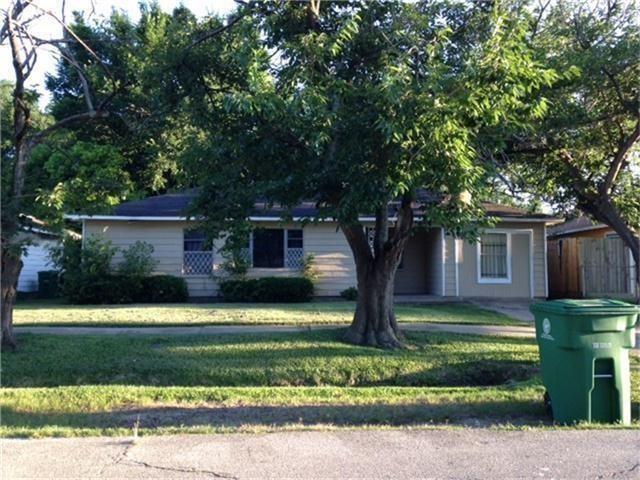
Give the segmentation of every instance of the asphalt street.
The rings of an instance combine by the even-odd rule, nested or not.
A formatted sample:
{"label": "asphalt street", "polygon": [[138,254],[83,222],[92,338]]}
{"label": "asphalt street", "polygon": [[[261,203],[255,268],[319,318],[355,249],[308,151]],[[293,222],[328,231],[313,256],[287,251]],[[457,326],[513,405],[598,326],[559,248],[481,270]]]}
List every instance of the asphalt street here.
{"label": "asphalt street", "polygon": [[226,478],[239,479],[262,478],[362,478],[549,479],[607,478],[640,479],[640,430],[555,430],[501,431],[486,429],[459,429],[413,430],[382,430],[291,432],[256,434],[154,436],[138,438],[81,438],[32,440],[2,439],[2,479],[31,478]]}

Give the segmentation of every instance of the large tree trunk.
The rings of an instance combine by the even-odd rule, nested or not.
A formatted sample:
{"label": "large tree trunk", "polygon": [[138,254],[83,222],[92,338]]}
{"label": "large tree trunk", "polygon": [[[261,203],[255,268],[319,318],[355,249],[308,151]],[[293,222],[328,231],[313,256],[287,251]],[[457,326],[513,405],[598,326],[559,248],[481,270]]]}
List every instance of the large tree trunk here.
{"label": "large tree trunk", "polygon": [[381,208],[376,212],[376,223],[373,247],[370,246],[363,226],[359,224],[340,225],[353,253],[356,265],[358,297],[353,320],[344,337],[345,341],[358,345],[365,345],[386,348],[399,348],[403,346],[403,336],[398,327],[394,311],[393,295],[395,275],[413,224],[413,214],[410,201],[405,200],[397,213],[398,219],[392,235],[389,236],[387,207]]}
{"label": "large tree trunk", "polygon": [[13,329],[13,309],[16,297],[16,291],[19,275],[23,265],[21,260],[19,254],[15,254],[6,247],[2,249],[2,257],[1,264],[2,268],[1,275],[1,299],[2,303],[0,311],[1,319],[1,344],[3,349],[9,348],[15,349],[17,344]]}
{"label": "large tree trunk", "polygon": [[381,261],[372,260],[356,262],[357,275],[358,279],[357,288],[358,292],[356,308],[352,323],[346,333],[344,339],[349,343],[360,345],[378,346],[384,348],[398,348],[402,346],[403,337],[398,328],[394,311],[393,296],[395,273],[397,266]]}

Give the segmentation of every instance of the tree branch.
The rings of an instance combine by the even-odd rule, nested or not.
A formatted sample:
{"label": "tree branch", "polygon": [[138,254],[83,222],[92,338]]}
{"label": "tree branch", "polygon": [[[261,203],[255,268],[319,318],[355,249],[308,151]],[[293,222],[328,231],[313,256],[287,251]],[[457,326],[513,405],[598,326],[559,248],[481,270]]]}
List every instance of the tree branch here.
{"label": "tree branch", "polygon": [[621,138],[613,160],[610,165],[606,176],[599,189],[601,195],[607,197],[610,195],[620,171],[623,169],[627,155],[635,143],[640,137],[640,119],[638,119],[635,128],[627,138]]}
{"label": "tree branch", "polygon": [[622,107],[627,110],[633,114],[637,113],[633,103],[625,98],[623,94],[620,86],[613,73],[609,71],[606,67],[602,67],[602,71],[607,77],[611,83],[614,89]]}
{"label": "tree branch", "polygon": [[245,12],[230,19],[226,24],[219,27],[203,35],[199,38],[195,40],[190,44],[189,48],[196,46],[204,42],[209,39],[222,33],[229,29],[245,17],[250,14],[250,10]]}

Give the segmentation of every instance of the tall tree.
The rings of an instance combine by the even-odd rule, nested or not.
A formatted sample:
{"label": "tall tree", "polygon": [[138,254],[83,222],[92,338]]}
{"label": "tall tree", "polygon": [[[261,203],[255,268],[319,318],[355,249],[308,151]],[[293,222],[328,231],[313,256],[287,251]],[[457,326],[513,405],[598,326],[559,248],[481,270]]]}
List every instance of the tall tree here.
{"label": "tall tree", "polygon": [[555,69],[573,73],[544,92],[549,102],[549,114],[531,130],[515,135],[501,162],[507,177],[518,187],[538,195],[564,210],[578,209],[612,228],[630,249],[635,260],[637,290],[640,294],[640,165],[639,146],[640,130],[640,14],[636,1],[600,1],[587,3],[570,0],[544,3],[534,17],[535,35],[532,40],[539,61]]}
{"label": "tall tree", "polygon": [[[553,82],[557,75],[535,63],[526,41],[528,34],[518,2],[379,2],[313,2],[251,2],[242,8],[263,8],[248,21],[238,22],[245,33],[240,44],[232,38],[214,60],[206,41],[190,47],[182,62],[185,68],[178,71],[176,80],[189,95],[186,101],[193,130],[186,156],[187,167],[201,188],[195,211],[207,215],[206,225],[213,235],[230,231],[229,241],[239,246],[246,239],[247,219],[257,197],[289,209],[304,199],[315,199],[322,217],[336,219],[351,248],[356,263],[358,296],[353,322],[345,336],[348,342],[394,348],[403,345],[393,308],[393,281],[405,244],[416,225],[441,225],[455,234],[473,236],[482,215],[480,204],[484,190],[482,163],[478,162],[477,147],[496,143],[482,137],[495,126],[509,124],[523,125],[544,113],[545,101],[524,102],[528,95]],[[375,217],[375,233],[371,247],[360,214]]]}
{"label": "tall tree", "polygon": [[[107,113],[106,107],[115,93],[115,87],[107,94],[98,96],[91,88],[90,80],[78,63],[75,53],[69,46],[75,44],[80,44],[107,73],[106,67],[85,42],[65,24],[63,15],[59,16],[27,0],[12,0],[6,8],[0,29],[0,44],[8,43],[12,57],[12,65],[15,76],[11,101],[12,107],[12,147],[2,154],[2,177],[1,252],[1,342],[4,347],[16,348],[16,341],[13,329],[13,310],[16,294],[16,286],[22,266],[21,257],[25,239],[19,235],[20,217],[30,200],[25,195],[28,159],[34,147],[49,135],[72,123],[105,117]],[[38,48],[44,45],[56,48],[64,59],[77,69],[79,92],[84,103],[84,110],[59,119],[42,129],[37,129],[38,124],[34,121],[38,116],[34,110],[33,94],[24,86],[36,63]],[[37,32],[31,31],[33,21],[42,16],[60,24],[63,32],[62,39],[45,39],[38,36]]]}
{"label": "tall tree", "polygon": [[[60,139],[57,145],[50,141],[50,154],[59,154],[68,150],[75,140],[113,148],[123,157],[123,168],[132,183],[131,195],[143,196],[182,186],[184,181],[176,152],[180,150],[183,129],[187,127],[173,101],[174,95],[160,95],[163,79],[171,77],[164,72],[173,68],[175,50],[174,45],[194,38],[198,24],[194,15],[184,7],[177,8],[171,13],[163,12],[157,4],[141,3],[139,22],[133,22],[125,13],[114,10],[109,17],[99,22],[90,22],[77,14],[71,26],[106,64],[120,87],[119,95],[110,102],[110,115],[101,122],[76,124],[67,129],[73,136]],[[78,76],[73,65],[60,61],[55,72],[47,77],[47,88],[53,93],[50,108],[52,116],[57,119],[83,110],[84,106],[79,90]],[[88,74],[96,91],[104,91],[110,89],[111,79],[105,76],[90,54],[76,44],[75,52],[78,62]],[[40,155],[39,160],[46,161],[46,156]]]}

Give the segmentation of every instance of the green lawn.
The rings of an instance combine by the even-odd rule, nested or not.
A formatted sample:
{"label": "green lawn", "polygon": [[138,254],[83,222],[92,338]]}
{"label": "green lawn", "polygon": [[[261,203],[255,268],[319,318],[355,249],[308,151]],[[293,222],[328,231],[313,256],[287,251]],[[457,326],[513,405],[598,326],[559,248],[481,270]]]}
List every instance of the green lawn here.
{"label": "green lawn", "polygon": [[[351,321],[354,309],[354,303],[345,301],[317,302],[302,304],[181,304],[129,305],[103,305],[83,306],[46,303],[32,301],[17,304],[14,314],[14,321],[17,326],[55,325],[66,326],[159,326],[194,325],[299,325],[322,324],[346,324]],[[457,303],[453,304],[413,305],[396,305],[396,312],[400,322],[428,322],[499,325],[523,325],[523,323],[502,314],[482,309],[469,304]]]}
{"label": "green lawn", "polygon": [[493,337],[416,332],[409,334],[410,348],[397,351],[386,351],[373,348],[352,346],[341,342],[342,329],[292,333],[179,336],[64,336],[24,334],[18,352],[4,355],[2,382],[4,387],[31,387],[90,384],[117,384],[171,386],[460,386],[499,384],[510,379],[527,379],[536,369],[537,349],[532,341],[521,339],[497,339]]}
{"label": "green lawn", "polygon": [[[139,423],[141,433],[256,431],[290,428],[319,428],[376,426],[483,425],[540,425],[549,423],[541,402],[542,391],[537,374],[538,352],[533,340],[415,332],[408,334],[409,349],[398,351],[384,351],[340,343],[340,330],[222,336],[142,336],[58,336],[21,334],[19,351],[3,354],[3,387],[0,394],[3,436],[130,434],[134,424]],[[633,357],[633,383],[638,386],[640,359]],[[640,391],[633,389],[634,413],[637,417]]]}

